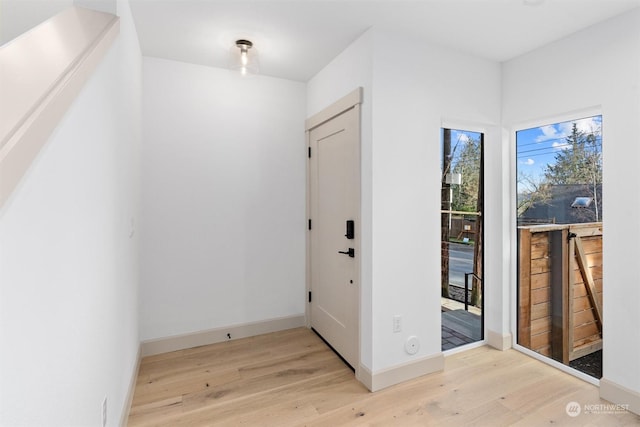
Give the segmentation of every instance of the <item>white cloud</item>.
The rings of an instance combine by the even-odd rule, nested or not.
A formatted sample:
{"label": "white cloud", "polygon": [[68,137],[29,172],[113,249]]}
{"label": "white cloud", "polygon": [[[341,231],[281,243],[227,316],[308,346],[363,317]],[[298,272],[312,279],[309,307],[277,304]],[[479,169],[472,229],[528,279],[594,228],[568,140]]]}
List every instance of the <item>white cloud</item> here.
{"label": "white cloud", "polygon": [[466,134],[464,133],[460,133],[458,136],[458,140],[463,143],[467,143],[470,141],[470,137]]}
{"label": "white cloud", "polygon": [[553,148],[557,150],[566,150],[571,148],[571,145],[565,142],[553,142],[552,145]]}
{"label": "white cloud", "polygon": [[525,161],[524,160],[524,164],[528,165],[532,165],[536,162],[533,159],[529,158]]}
{"label": "white cloud", "polygon": [[601,123],[599,118],[591,117],[568,122],[560,123],[560,132],[563,138],[570,135],[572,131],[573,125],[575,123],[578,131],[586,133],[599,132],[601,128]]}
{"label": "white cloud", "polygon": [[[601,127],[601,123],[598,117],[597,121],[594,117],[590,117],[584,119],[576,120],[575,122],[578,130],[585,133],[599,132]],[[571,130],[571,128],[574,122],[569,122],[569,134]]]}
{"label": "white cloud", "polygon": [[536,142],[541,142],[553,139],[556,139],[563,136],[558,134],[557,130],[555,126],[556,125],[547,125],[539,128],[542,133],[542,135],[540,135],[536,138]]}
{"label": "white cloud", "polygon": [[[562,141],[571,134],[574,122],[578,130],[585,133],[599,132],[601,129],[601,121],[599,117],[590,117],[587,118],[550,125],[542,126],[538,129],[543,133],[536,138],[536,142],[542,142],[552,140]],[[554,148],[561,149],[565,149],[570,147],[564,146],[563,142],[554,142],[553,144]]]}

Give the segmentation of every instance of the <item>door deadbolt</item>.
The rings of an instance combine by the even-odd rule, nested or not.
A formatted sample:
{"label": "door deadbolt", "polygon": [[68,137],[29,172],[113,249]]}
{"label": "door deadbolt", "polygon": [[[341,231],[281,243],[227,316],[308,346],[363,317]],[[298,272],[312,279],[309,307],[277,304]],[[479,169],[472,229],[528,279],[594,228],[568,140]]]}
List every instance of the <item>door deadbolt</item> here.
{"label": "door deadbolt", "polygon": [[354,220],[347,220],[346,223],[346,232],[345,237],[348,239],[354,239],[355,233],[354,228],[355,228],[354,224]]}
{"label": "door deadbolt", "polygon": [[338,251],[338,253],[343,254],[345,254],[352,258],[355,257],[355,250],[354,248],[350,248],[346,251]]}

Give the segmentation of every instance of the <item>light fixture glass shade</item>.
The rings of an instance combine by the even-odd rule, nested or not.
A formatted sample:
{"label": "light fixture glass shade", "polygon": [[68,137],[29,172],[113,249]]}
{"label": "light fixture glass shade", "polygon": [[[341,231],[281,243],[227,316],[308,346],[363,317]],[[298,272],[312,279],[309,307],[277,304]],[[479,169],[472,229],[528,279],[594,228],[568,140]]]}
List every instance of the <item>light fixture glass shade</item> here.
{"label": "light fixture glass shade", "polygon": [[258,53],[252,42],[245,40],[237,40],[234,46],[230,49],[229,58],[229,68],[238,72],[242,75],[259,74],[259,66]]}

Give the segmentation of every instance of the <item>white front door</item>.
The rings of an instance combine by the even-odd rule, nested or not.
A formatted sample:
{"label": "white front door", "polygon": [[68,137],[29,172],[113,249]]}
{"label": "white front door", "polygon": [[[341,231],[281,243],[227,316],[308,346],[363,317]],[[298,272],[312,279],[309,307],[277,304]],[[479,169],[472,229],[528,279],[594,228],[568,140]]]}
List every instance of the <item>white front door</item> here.
{"label": "white front door", "polygon": [[358,367],[359,349],[359,248],[359,205],[360,201],[359,180],[359,109],[352,107],[330,120],[309,130],[309,142],[311,156],[309,160],[309,204],[311,224],[310,235],[310,325],[354,368]]}

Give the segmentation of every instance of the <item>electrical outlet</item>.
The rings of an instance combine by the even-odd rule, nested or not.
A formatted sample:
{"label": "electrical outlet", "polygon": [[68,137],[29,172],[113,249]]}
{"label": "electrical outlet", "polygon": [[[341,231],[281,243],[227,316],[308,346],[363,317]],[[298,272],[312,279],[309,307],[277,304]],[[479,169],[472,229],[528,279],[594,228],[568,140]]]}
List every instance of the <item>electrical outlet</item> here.
{"label": "electrical outlet", "polygon": [[105,396],[102,403],[102,427],[106,427],[107,423],[107,397]]}
{"label": "electrical outlet", "polygon": [[402,328],[401,322],[402,318],[400,315],[394,315],[393,318],[393,332],[396,333],[401,332]]}

